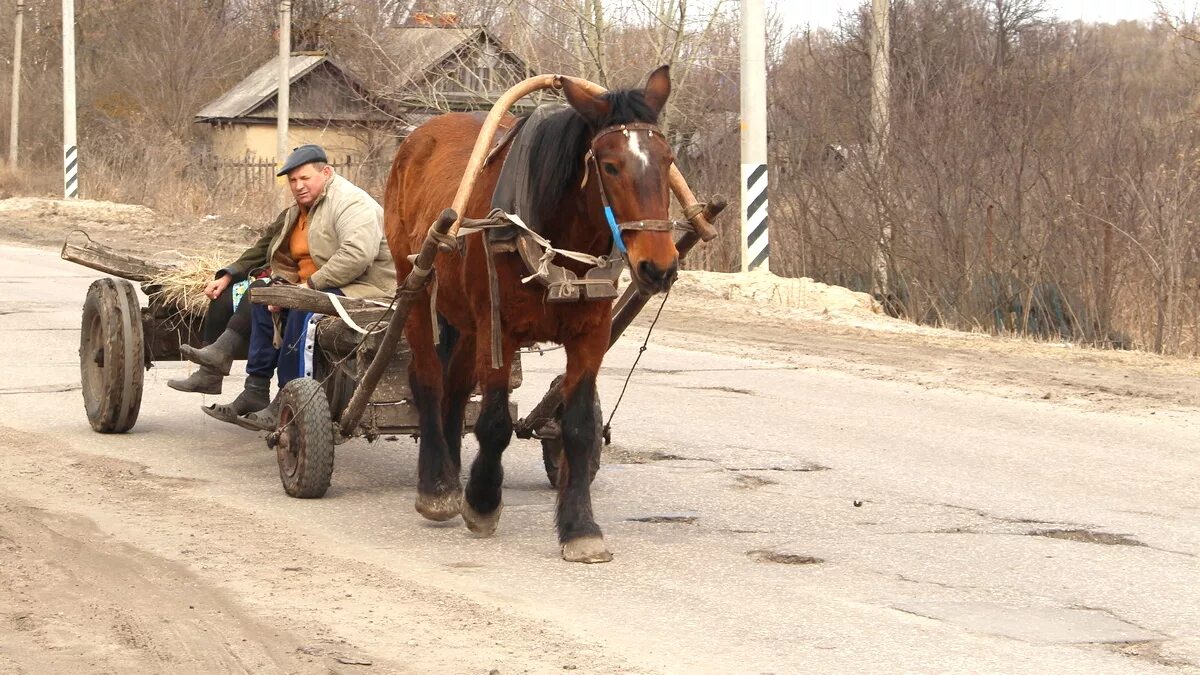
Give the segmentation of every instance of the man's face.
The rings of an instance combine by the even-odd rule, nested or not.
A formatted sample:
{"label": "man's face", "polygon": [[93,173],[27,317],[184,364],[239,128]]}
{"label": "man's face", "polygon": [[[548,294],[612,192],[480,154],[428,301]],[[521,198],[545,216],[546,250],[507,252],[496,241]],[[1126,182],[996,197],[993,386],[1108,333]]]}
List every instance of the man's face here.
{"label": "man's face", "polygon": [[309,163],[292,170],[287,174],[290,188],[297,203],[302,207],[306,208],[310,206],[321,193],[332,174],[332,168],[327,165],[318,170],[315,164]]}

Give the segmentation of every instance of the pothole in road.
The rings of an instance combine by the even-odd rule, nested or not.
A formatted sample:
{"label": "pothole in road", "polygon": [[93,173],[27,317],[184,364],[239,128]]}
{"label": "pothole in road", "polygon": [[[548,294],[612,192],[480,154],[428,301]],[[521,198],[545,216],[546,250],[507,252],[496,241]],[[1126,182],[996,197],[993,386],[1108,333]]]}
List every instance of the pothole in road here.
{"label": "pothole in road", "polygon": [[742,395],[753,396],[754,392],[750,390],[726,386],[689,386],[680,388],[701,391],[713,391],[736,394]]}
{"label": "pothole in road", "polygon": [[81,389],[81,385],[73,384],[59,384],[57,385],[37,385],[25,387],[7,388],[0,389],[0,395],[30,394],[53,393],[61,393],[75,391]]}
{"label": "pothole in road", "polygon": [[735,488],[745,490],[751,490],[756,489],[770,485],[777,485],[778,481],[768,479],[752,475],[744,474],[738,474],[735,483]]}
{"label": "pothole in road", "polygon": [[829,471],[830,467],[825,466],[810,462],[798,461],[790,461],[792,462],[769,463],[747,466],[733,466],[723,465],[727,470],[736,472],[757,471],[786,472],[810,472]]}
{"label": "pothole in road", "polygon": [[1162,666],[1181,669],[1196,668],[1197,664],[1189,660],[1163,653],[1163,643],[1159,641],[1138,641],[1136,642],[1126,642],[1110,643],[1110,647],[1121,655]]}
{"label": "pothole in road", "polygon": [[1146,546],[1145,544],[1135,539],[1130,538],[1124,535],[1100,532],[1082,529],[1043,529],[1025,533],[1029,536],[1037,536],[1085,543],[1115,546]]}
{"label": "pothole in road", "polygon": [[607,462],[617,464],[644,464],[661,461],[684,460],[696,459],[662,452],[632,450],[614,446],[603,447],[602,455]]}
{"label": "pothole in road", "polygon": [[781,552],[763,549],[749,550],[746,554],[749,558],[757,562],[766,562],[791,565],[802,565],[819,564],[825,562],[823,559],[811,556]]}
{"label": "pothole in road", "polygon": [[693,514],[659,514],[640,517],[627,518],[626,521],[655,524],[695,524],[698,520],[700,516]]}

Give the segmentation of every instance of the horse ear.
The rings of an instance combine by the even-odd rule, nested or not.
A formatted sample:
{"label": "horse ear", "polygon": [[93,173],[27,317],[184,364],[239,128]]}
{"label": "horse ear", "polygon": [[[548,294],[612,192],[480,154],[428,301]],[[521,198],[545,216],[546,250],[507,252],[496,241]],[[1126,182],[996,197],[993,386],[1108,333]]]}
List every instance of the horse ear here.
{"label": "horse ear", "polygon": [[670,71],[670,65],[663,65],[655,70],[648,76],[647,83],[644,89],[645,98],[656,114],[660,114],[671,92]]}
{"label": "horse ear", "polygon": [[584,87],[568,77],[562,77],[562,84],[563,92],[569,104],[585,118],[591,126],[596,126],[611,114],[611,104],[602,98],[594,96],[586,91]]}

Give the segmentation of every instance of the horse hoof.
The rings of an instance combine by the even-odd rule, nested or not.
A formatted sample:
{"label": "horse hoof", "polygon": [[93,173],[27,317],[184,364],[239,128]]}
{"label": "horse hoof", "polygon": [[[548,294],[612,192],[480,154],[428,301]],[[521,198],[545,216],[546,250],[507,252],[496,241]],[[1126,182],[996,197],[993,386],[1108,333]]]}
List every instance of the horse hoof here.
{"label": "horse hoof", "polygon": [[562,549],[562,558],[567,562],[598,563],[609,562],[614,558],[605,546],[602,536],[588,536],[579,538],[563,544]]}
{"label": "horse hoof", "polygon": [[480,537],[489,537],[493,535],[497,527],[503,507],[501,502],[494,511],[488,514],[481,514],[475,511],[470,505],[468,501],[464,501],[462,507],[462,516],[469,530]]}
{"label": "horse hoof", "polygon": [[460,514],[463,502],[461,489],[444,495],[427,495],[420,492],[417,497],[415,506],[417,511],[425,518],[433,521],[442,522],[450,519]]}

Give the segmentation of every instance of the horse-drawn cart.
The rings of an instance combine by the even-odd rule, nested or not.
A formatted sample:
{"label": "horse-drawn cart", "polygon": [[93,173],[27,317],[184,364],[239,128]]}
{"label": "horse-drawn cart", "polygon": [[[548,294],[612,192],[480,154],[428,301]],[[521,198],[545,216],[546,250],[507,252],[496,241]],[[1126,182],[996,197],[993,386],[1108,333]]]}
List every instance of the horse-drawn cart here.
{"label": "horse-drawn cart", "polygon": [[[563,87],[559,76],[533,77],[506,93],[494,107],[481,132],[454,201],[433,223],[419,251],[409,257],[412,271],[402,280],[391,304],[347,299],[304,288],[274,285],[250,290],[251,302],[326,314],[318,326],[315,377],[290,381],[283,390],[278,427],[268,435],[268,445],[276,450],[281,478],[287,494],[297,497],[321,497],[329,486],[335,445],[357,436],[372,440],[382,436],[420,434],[419,420],[409,385],[409,350],[401,334],[415,297],[424,291],[438,254],[455,251],[464,232],[496,225],[496,219],[462,219],[474,181],[491,152],[499,120],[517,100],[537,90]],[[167,321],[179,314],[164,306],[147,283],[161,267],[92,243],[74,244],[67,240],[62,257],[127,280],[105,278],[94,282],[85,301],[80,355],[85,403],[92,427],[100,433],[125,433],[135,424],[142,396],[142,374],[154,361],[180,360],[179,344],[199,345],[199,319]],[[541,439],[548,478],[554,483],[562,457],[561,420],[564,408],[561,375],[529,414],[518,421],[514,405],[509,405],[516,437]],[[681,259],[698,243],[717,236],[711,222],[726,205],[721,199],[699,204],[675,167],[671,166],[670,185],[686,220],[665,226],[677,230],[673,241]],[[650,299],[631,282],[612,308],[610,348]],[[478,402],[468,403],[462,434],[470,430],[479,411]],[[132,281],[140,282],[152,302],[141,309]],[[577,293],[595,280],[561,281]],[[595,94],[604,89],[576,79]],[[599,460],[598,447],[592,460],[593,475]],[[520,384],[514,372],[509,389]]]}
{"label": "horse-drawn cart", "polygon": [[[382,436],[418,434],[417,414],[411,406],[407,372],[408,352],[403,342],[398,345],[366,401],[366,411],[347,434],[338,433],[340,420],[365,370],[374,357],[391,313],[387,303],[343,298],[296,286],[274,286],[254,291],[252,301],[327,315],[316,326],[315,377],[296,380],[282,391],[280,431],[269,438],[277,452],[282,483],[289,496],[318,498],[327,489],[333,467],[333,445],[359,435],[372,441]],[[113,275],[91,283],[83,307],[80,353],[82,390],[88,419],[95,431],[102,433],[124,433],[134,428],[143,399],[143,374],[157,362],[183,360],[180,345],[201,346],[201,316],[183,311],[166,299],[156,282],[171,266],[126,254],[72,233],[62,247],[61,258]],[[470,431],[478,411],[478,402],[469,403],[463,433]],[[133,282],[137,282],[150,302],[143,308]]]}

